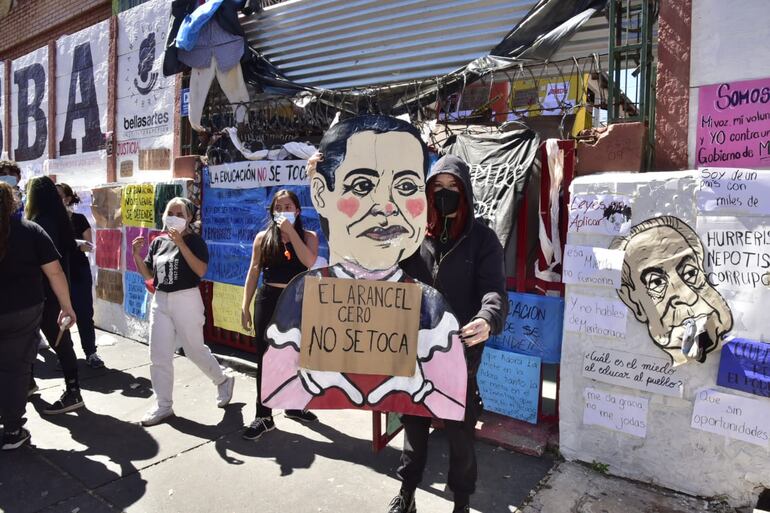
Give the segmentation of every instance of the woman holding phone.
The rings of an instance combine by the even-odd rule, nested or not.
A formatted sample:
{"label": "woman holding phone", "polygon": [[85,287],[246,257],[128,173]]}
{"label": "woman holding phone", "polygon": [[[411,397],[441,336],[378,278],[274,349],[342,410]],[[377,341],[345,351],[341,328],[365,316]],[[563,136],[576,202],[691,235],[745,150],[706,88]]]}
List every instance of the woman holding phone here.
{"label": "woman holding phone", "polygon": [[[299,199],[293,192],[283,189],[274,195],[269,208],[269,223],[267,228],[256,235],[253,244],[251,261],[245,284],[242,306],[242,326],[247,330],[254,329],[258,360],[257,381],[257,403],[255,420],[248,426],[242,435],[244,439],[257,440],[265,433],[275,428],[272,410],[264,405],[260,396],[263,371],[263,358],[268,346],[265,336],[265,332],[274,312],[279,296],[288,283],[297,275],[312,267],[316,261],[319,242],[315,232],[304,229],[300,215],[301,211]],[[311,412],[299,410],[286,410],[285,415],[289,418],[305,422],[317,421],[317,417]],[[252,318],[251,306],[256,290],[257,292]],[[262,286],[257,290],[257,286],[260,273],[262,274]]]}
{"label": "woman holding phone", "polygon": [[151,304],[150,319],[150,368],[151,380],[157,404],[147,412],[141,420],[142,426],[153,426],[173,415],[173,361],[177,339],[181,342],[186,356],[217,386],[217,406],[221,408],[229,403],[233,395],[234,378],[226,375],[203,341],[203,326],[205,322],[204,304],[198,287],[202,276],[206,273],[208,262],[208,251],[205,241],[189,228],[194,215],[194,206],[187,198],[176,197],[168,201],[163,217],[164,233],[151,242],[146,258],[142,260],[140,252],[145,243],[144,237],[138,237],[132,241],[133,258],[138,270],[147,281],[151,280],[155,291]]}

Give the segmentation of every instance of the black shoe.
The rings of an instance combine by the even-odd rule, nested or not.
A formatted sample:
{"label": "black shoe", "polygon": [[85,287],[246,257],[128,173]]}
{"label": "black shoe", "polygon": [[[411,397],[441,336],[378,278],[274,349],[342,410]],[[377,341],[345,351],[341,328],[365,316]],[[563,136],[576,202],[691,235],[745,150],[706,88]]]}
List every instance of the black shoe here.
{"label": "black shoe", "polygon": [[25,444],[29,440],[31,436],[29,431],[23,428],[19,428],[16,432],[11,432],[5,431],[2,438],[2,450],[13,450],[18,448]]}
{"label": "black shoe", "polygon": [[470,509],[469,505],[465,505],[463,506],[455,506],[452,512],[453,513],[470,513]]}
{"label": "black shoe", "polygon": [[72,389],[64,392],[60,398],[50,406],[43,410],[43,414],[50,415],[64,413],[75,410],[84,406],[84,402],[78,389]]}
{"label": "black shoe", "polygon": [[389,507],[386,513],[416,513],[416,503],[413,495],[408,496],[408,497],[401,493],[393,498],[389,504]]}
{"label": "black shoe", "polygon": [[242,438],[248,440],[257,440],[265,433],[276,428],[272,417],[257,417],[242,434]]}
{"label": "black shoe", "polygon": [[309,423],[318,421],[318,417],[311,412],[302,410],[286,410],[284,414],[286,418],[298,421]]}

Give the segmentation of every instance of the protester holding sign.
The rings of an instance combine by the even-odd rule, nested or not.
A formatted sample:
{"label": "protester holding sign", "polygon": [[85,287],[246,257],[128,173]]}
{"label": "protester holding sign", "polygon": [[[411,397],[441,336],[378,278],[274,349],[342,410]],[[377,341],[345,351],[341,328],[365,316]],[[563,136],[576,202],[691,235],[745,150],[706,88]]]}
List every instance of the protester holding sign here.
{"label": "protester holding sign", "polygon": [[45,308],[45,294],[43,274],[48,278],[47,286],[62,306],[57,321],[64,321],[67,316],[71,321],[61,324],[65,329],[75,322],[76,316],[70,304],[66,278],[59,262],[59,256],[53,243],[40,226],[18,218],[14,214],[18,206],[12,187],[6,183],[0,182],[0,392],[0,414],[4,427],[1,450],[11,450],[22,446],[30,437],[29,431],[22,427],[32,366],[35,359],[37,347],[37,335]]}
{"label": "protester holding sign", "polygon": [[97,354],[95,328],[93,318],[94,314],[92,289],[93,283],[90,266],[86,253],[91,251],[93,247],[92,240],[92,232],[89,222],[83,214],[72,212],[72,206],[79,203],[80,199],[68,184],[57,184],[57,190],[68,213],[78,248],[71,254],[70,269],[70,288],[73,305],[77,314],[78,322],[78,332],[82,348],[86,356],[86,362],[92,368],[99,368],[104,367],[104,363]]}
{"label": "protester holding sign", "polygon": [[[246,280],[242,305],[242,326],[248,331],[252,331],[252,319],[251,306],[261,271],[263,284],[257,293],[253,318],[258,361],[257,378],[257,402],[255,419],[243,433],[243,438],[250,440],[257,440],[266,432],[275,428],[271,409],[263,404],[261,394],[261,384],[263,372],[263,358],[268,346],[265,336],[266,327],[272,318],[279,296],[289,282],[297,275],[312,267],[317,257],[319,241],[315,232],[304,229],[302,224],[300,202],[297,196],[292,192],[284,189],[275,194],[269,208],[268,228],[256,234],[253,244],[251,262]],[[307,422],[316,421],[317,417],[311,412],[300,410],[286,410],[285,415],[289,418]]]}
{"label": "protester holding sign", "polygon": [[[508,303],[505,287],[504,256],[502,247],[494,232],[474,216],[473,193],[468,165],[455,156],[447,155],[438,160],[431,169],[427,182],[428,212],[427,235],[416,254],[402,262],[402,267],[408,274],[425,283],[430,283],[443,294],[462,325],[461,334],[465,347],[468,376],[466,408],[464,421],[445,421],[445,429],[450,445],[449,487],[454,493],[454,512],[469,512],[469,497],[475,490],[477,471],[474,443],[475,424],[483,408],[476,379],[485,342],[490,336],[501,332],[507,315]],[[403,484],[400,493],[391,503],[389,513],[415,511],[414,493],[421,480],[427,457],[430,418],[402,415],[405,432],[404,448],[398,472]]]}
{"label": "protester holding sign", "polygon": [[[70,271],[70,255],[77,249],[68,216],[52,180],[46,176],[31,178],[27,185],[27,202],[25,206],[25,214],[27,219],[36,223],[42,227],[52,240],[60,256],[60,263],[68,280]],[[42,316],[41,329],[49,344],[55,351],[59,359],[64,375],[66,387],[65,391],[59,400],[43,410],[44,414],[53,414],[64,413],[82,407],[84,403],[80,393],[78,375],[77,361],[69,331],[61,328],[59,313],[64,305],[60,305],[59,296],[55,293],[50,284],[45,283],[45,305]],[[37,389],[33,380],[29,392]]]}
{"label": "protester holding sign", "polygon": [[157,237],[151,244],[146,257],[143,261],[140,254],[146,239],[140,235],[132,241],[132,255],[137,268],[147,282],[152,282],[152,288],[155,292],[151,305],[150,322],[150,373],[157,404],[145,414],[141,421],[144,426],[156,425],[174,414],[172,407],[173,377],[173,360],[177,339],[181,342],[185,355],[218,386],[217,405],[222,408],[229,403],[233,395],[234,378],[226,376],[204,342],[203,327],[205,320],[204,306],[198,286],[207,269],[208,251],[204,240],[190,229],[190,223],[194,218],[194,205],[186,198],[176,197],[168,202],[163,217],[164,235]]}

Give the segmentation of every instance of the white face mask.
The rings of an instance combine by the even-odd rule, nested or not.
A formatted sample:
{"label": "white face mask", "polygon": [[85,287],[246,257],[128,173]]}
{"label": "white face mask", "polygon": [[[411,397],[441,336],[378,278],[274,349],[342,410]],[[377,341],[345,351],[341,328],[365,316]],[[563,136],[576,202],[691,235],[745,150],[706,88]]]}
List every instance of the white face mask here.
{"label": "white face mask", "polygon": [[164,215],[162,219],[164,226],[168,229],[174,229],[179,232],[183,232],[187,225],[187,221],[182,218],[174,216]]}
{"label": "white face mask", "polygon": [[4,176],[0,176],[0,182],[3,182],[7,183],[12,187],[16,187],[18,181],[16,177],[11,175],[2,175]]}
{"label": "white face mask", "polygon": [[273,217],[275,222],[278,223],[283,218],[287,219],[292,225],[293,225],[296,219],[296,213],[294,212],[275,212]]}

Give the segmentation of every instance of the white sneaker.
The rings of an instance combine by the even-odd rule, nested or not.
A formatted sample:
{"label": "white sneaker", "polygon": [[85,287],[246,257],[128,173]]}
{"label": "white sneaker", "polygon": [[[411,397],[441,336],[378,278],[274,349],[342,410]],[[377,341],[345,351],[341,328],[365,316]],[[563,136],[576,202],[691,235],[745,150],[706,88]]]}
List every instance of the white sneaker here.
{"label": "white sneaker", "polygon": [[174,415],[173,409],[170,407],[163,407],[157,406],[147,411],[147,412],[140,421],[141,425],[147,427],[156,425],[160,423],[167,418]]}
{"label": "white sneaker", "polygon": [[231,401],[233,393],[234,385],[234,377],[228,376],[224,382],[218,385],[217,401],[217,406],[221,408],[227,405]]}

